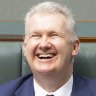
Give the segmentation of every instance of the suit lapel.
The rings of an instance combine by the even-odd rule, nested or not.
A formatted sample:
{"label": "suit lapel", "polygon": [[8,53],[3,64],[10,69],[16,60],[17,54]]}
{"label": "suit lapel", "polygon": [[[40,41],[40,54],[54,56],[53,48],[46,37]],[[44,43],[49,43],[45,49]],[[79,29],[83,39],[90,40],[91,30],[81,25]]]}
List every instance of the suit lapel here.
{"label": "suit lapel", "polygon": [[31,77],[25,81],[18,89],[15,93],[15,96],[35,96],[33,84],[33,77]]}

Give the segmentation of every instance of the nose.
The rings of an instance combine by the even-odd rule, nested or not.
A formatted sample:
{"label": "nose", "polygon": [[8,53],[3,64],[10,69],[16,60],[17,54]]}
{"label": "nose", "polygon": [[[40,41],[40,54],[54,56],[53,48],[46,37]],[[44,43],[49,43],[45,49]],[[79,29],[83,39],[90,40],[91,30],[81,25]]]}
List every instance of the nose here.
{"label": "nose", "polygon": [[41,42],[39,44],[39,49],[45,52],[49,50],[49,48],[50,50],[52,46],[51,42],[50,42],[46,39],[45,39],[41,40]]}

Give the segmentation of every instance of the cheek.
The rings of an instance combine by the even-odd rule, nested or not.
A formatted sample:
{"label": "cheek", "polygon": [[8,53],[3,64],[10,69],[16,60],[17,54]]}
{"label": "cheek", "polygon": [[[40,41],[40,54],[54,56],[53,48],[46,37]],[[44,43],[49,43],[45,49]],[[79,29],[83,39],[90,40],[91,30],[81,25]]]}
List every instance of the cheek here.
{"label": "cheek", "polygon": [[62,53],[62,50],[63,52],[66,46],[66,42],[65,44],[64,40],[56,39],[52,42],[55,47],[56,47],[57,51]]}
{"label": "cheek", "polygon": [[66,54],[72,55],[72,44],[70,42],[66,41],[64,39],[62,40],[56,40],[55,39],[54,44],[58,52],[59,53],[63,55]]}
{"label": "cheek", "polygon": [[28,54],[33,55],[36,48],[36,45],[38,45],[34,42],[30,40],[30,42],[29,40],[26,44],[26,48],[25,46],[26,50],[27,56]]}

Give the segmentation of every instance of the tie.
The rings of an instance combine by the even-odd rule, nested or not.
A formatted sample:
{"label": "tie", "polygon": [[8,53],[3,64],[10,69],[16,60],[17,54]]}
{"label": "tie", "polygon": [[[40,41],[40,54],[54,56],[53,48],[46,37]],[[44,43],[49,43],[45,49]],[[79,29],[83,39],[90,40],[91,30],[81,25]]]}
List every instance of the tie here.
{"label": "tie", "polygon": [[52,94],[48,95],[48,94],[45,96],[55,96]]}

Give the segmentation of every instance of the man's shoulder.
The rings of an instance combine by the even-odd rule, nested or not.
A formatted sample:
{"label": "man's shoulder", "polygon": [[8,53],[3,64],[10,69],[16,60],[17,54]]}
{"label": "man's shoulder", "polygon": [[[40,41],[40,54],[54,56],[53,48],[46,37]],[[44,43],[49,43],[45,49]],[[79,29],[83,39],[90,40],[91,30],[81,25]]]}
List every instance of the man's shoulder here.
{"label": "man's shoulder", "polygon": [[[75,83],[77,81],[78,82],[79,80],[79,84],[81,81],[81,83],[85,83],[90,86],[92,83],[92,85],[95,84],[96,85],[96,79],[94,79],[87,77],[78,75],[74,74],[76,75],[73,75]],[[95,87],[96,87],[96,86],[95,86]]]}
{"label": "man's shoulder", "polygon": [[10,81],[7,83],[0,85],[0,96],[11,96],[12,95],[13,96],[13,94],[25,81],[32,76],[32,74],[28,74],[28,75],[20,77],[15,80]]}
{"label": "man's shoulder", "polygon": [[[81,92],[79,94],[84,94],[82,93],[87,94],[89,94],[87,95],[90,96],[92,95],[89,95],[90,94],[95,94],[93,95],[92,96],[95,96],[96,96],[96,79],[93,79],[89,78],[76,75],[74,75],[73,78],[74,78],[73,83],[73,88],[75,92]],[[81,96],[82,95],[80,95],[80,96]]]}

